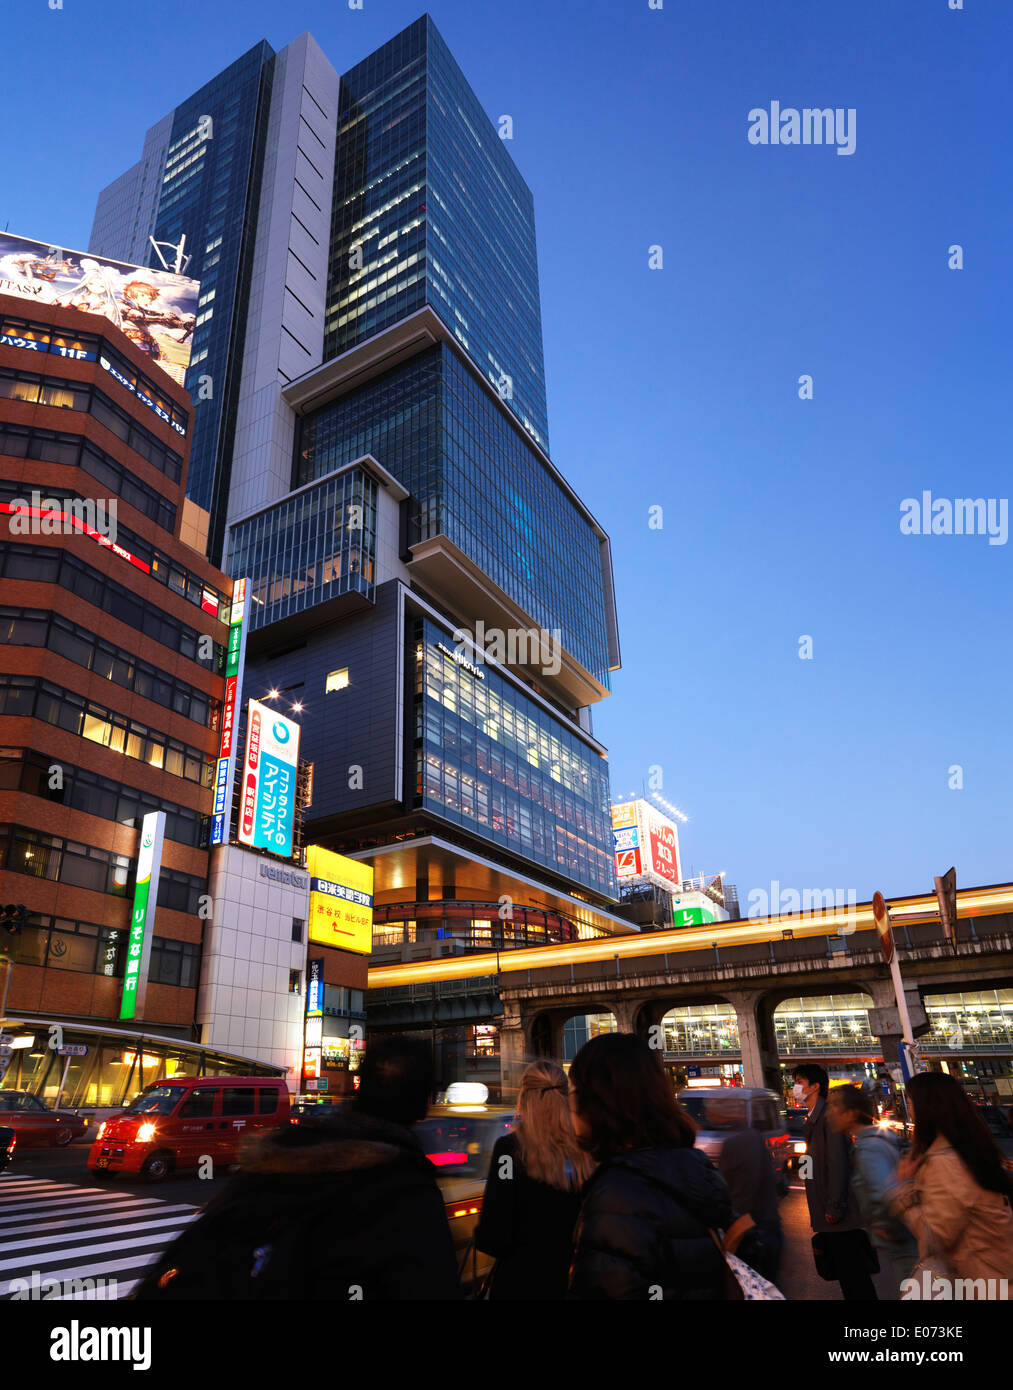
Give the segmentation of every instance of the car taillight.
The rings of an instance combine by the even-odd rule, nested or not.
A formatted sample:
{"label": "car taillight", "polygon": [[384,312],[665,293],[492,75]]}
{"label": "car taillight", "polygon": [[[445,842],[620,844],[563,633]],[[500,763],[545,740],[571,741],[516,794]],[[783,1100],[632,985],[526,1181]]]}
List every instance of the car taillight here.
{"label": "car taillight", "polygon": [[468,1156],[465,1152],[454,1152],[446,1151],[427,1155],[430,1161],[436,1166],[444,1166],[452,1164],[466,1164]]}
{"label": "car taillight", "polygon": [[786,1134],[770,1137],[766,1141],[769,1146],[773,1147],[780,1144],[789,1142],[791,1137],[787,1132]]}
{"label": "car taillight", "polygon": [[477,1215],[481,1210],[481,1199],[477,1199],[467,1203],[450,1203],[446,1204],[446,1212],[448,1219],[458,1218],[470,1215]]}

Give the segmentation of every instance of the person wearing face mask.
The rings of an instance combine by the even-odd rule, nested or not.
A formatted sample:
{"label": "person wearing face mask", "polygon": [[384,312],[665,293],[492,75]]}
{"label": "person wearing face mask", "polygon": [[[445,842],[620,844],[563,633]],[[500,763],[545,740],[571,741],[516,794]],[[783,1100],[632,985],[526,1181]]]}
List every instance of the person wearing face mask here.
{"label": "person wearing face mask", "polygon": [[811,1226],[823,1253],[817,1267],[822,1276],[840,1282],[843,1299],[850,1301],[873,1301],[879,1299],[870,1273],[876,1268],[875,1255],[862,1223],[855,1194],[849,1180],[849,1140],[845,1134],[834,1132],[829,1123],[827,1108],[829,1077],[824,1068],[815,1064],[802,1064],[795,1069],[793,1093],[797,1103],[810,1112],[802,1130],[807,1143],[806,1164],[802,1165]]}

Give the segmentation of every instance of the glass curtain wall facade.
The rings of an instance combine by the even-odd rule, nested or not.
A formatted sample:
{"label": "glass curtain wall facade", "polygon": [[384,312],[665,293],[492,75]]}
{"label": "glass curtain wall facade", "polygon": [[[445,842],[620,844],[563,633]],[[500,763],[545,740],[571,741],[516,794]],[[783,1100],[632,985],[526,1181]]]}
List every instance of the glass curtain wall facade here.
{"label": "glass curtain wall facade", "polygon": [[530,435],[544,450],[549,447],[532,196],[489,119],[429,16],[424,16],[342,77],[324,358],[336,357],[428,304]]}
{"label": "glass curtain wall facade", "polygon": [[[176,245],[185,234],[187,253],[193,255],[186,273],[201,283],[190,365],[184,382],[194,401],[194,426],[187,495],[212,515],[209,550],[214,558],[221,544],[230,476],[238,372],[228,369],[242,360],[247,300],[274,50],[263,40],[175,109],[158,204],[154,239]],[[148,263],[160,264],[153,249]]]}
{"label": "glass curtain wall facade", "polygon": [[488,666],[477,675],[457,662],[443,632],[428,620],[418,619],[414,629],[415,713],[415,805],[597,892],[615,897],[613,858],[606,848],[611,827],[607,762],[533,700],[527,698]]}
{"label": "glass curtain wall facade", "polygon": [[294,484],[299,486],[369,453],[412,493],[409,544],[444,534],[546,631],[559,631],[561,644],[607,689],[610,681],[600,546],[591,524],[450,347],[441,344],[304,418],[301,424]]}
{"label": "glass curtain wall facade", "polygon": [[354,590],[372,601],[375,578],[377,483],[361,469],[350,469],[231,527],[226,568],[232,575],[249,577],[251,600],[250,631],[255,630]]}

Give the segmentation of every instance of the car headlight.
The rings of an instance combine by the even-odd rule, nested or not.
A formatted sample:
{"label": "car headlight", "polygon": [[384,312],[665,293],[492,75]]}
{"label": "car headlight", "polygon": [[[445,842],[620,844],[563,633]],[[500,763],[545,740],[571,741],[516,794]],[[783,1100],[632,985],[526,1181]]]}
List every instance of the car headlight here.
{"label": "car headlight", "polygon": [[807,1146],[805,1141],[798,1141],[793,1144],[793,1149],[796,1154],[803,1154],[806,1152]]}
{"label": "car headlight", "polygon": [[106,1121],[102,1121],[100,1124],[96,1133],[96,1140],[100,1139],[105,1131],[106,1127]]}
{"label": "car headlight", "polygon": [[137,1133],[137,1139],[141,1142],[149,1142],[155,1137],[156,1129],[155,1124],[149,1122],[139,1126]]}

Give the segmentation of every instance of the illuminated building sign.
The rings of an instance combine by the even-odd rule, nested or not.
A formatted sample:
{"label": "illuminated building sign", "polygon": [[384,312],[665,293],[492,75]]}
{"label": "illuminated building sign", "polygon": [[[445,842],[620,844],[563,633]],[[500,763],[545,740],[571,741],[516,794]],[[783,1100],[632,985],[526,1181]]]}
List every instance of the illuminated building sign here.
{"label": "illuminated building sign", "polygon": [[318,846],[310,846],[307,850],[307,865],[310,875],[308,940],[368,955],[372,948],[373,902],[373,868]]}
{"label": "illuminated building sign", "polygon": [[244,621],[248,579],[236,579],[234,586],[227,647],[225,700],[223,706],[219,755],[216,765],[214,788],[214,803],[210,844],[214,845],[227,843],[230,829],[233,774],[235,763],[235,727],[245,654],[246,626]]}
{"label": "illuminated building sign", "polygon": [[[0,503],[0,513],[16,517],[40,518],[40,534],[68,534],[72,531],[79,531],[146,573],[150,574],[150,566],[88,523],[74,511],[62,511],[49,506],[31,506],[18,503]],[[12,527],[12,535],[18,533]]]}
{"label": "illuminated building sign", "polygon": [[324,986],[323,972],[324,968],[324,962],[322,958],[315,958],[308,961],[308,984],[306,1013],[307,1017],[321,1017],[323,1012]]}
{"label": "illuminated building sign", "polygon": [[618,879],[645,878],[670,891],[682,887],[677,826],[646,800],[639,799],[612,806],[612,818],[616,871]]}
{"label": "illuminated building sign", "polygon": [[248,706],[247,735],[240,806],[239,838],[241,842],[286,858],[292,855],[300,726],[260,701],[250,700]]}
{"label": "illuminated building sign", "polygon": [[165,811],[146,813],[141,827],[134,900],[127,949],[127,960],[121,998],[120,1020],[134,1019],[143,1008],[146,991],[162,854],[163,839],[166,820]]}

